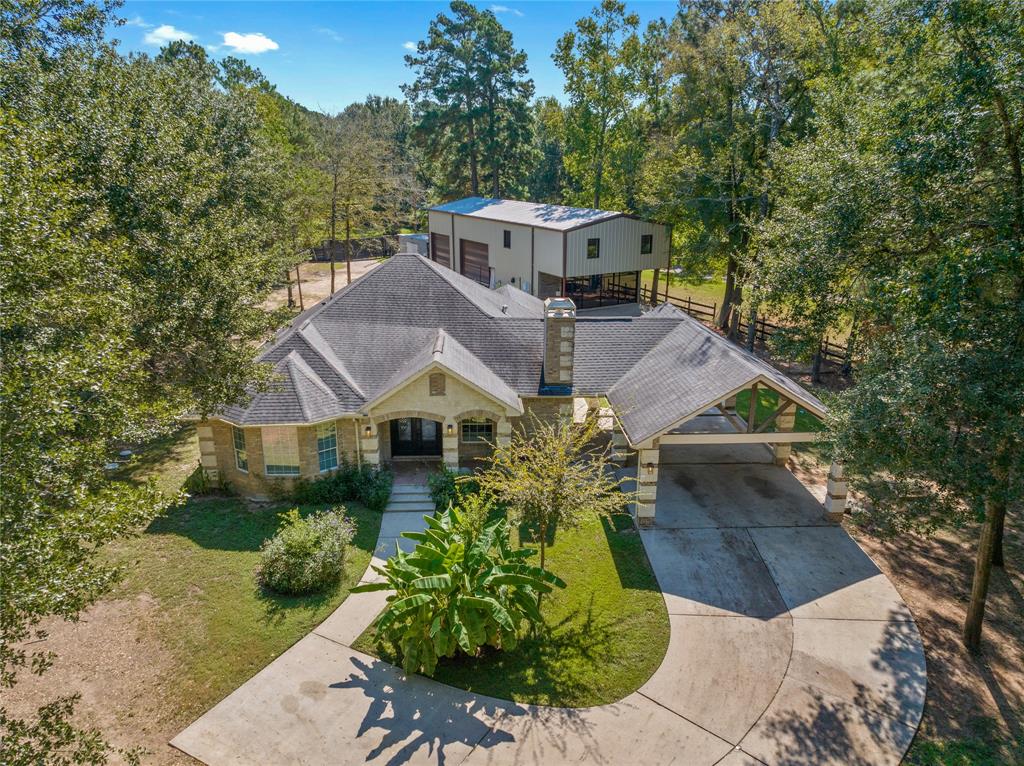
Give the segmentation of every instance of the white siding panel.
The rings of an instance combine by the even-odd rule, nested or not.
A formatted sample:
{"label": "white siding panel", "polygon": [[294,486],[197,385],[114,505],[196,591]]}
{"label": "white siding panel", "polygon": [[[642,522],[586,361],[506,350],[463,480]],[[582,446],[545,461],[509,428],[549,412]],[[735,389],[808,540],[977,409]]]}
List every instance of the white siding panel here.
{"label": "white siding panel", "polygon": [[[511,282],[515,278],[514,284],[518,287],[523,279],[530,281],[530,227],[508,223],[500,223],[459,216],[455,216],[456,248],[459,249],[458,240],[463,239],[488,244],[489,266],[494,269],[495,287]],[[511,231],[511,247],[507,249],[503,246],[503,230]]]}
{"label": "white siding panel", "polygon": [[562,232],[540,229],[535,229],[535,257],[534,282],[531,286],[531,293],[537,295],[536,287],[538,278],[537,271],[562,276],[562,246],[563,236]]}
{"label": "white siding panel", "polygon": [[[432,234],[436,233],[451,238],[451,222],[452,216],[448,213],[433,211],[429,211],[428,216],[428,232]],[[457,257],[457,251],[451,242],[449,246],[451,252],[452,266],[455,265],[454,261]]]}
{"label": "white siding panel", "polygon": [[[567,276],[587,276],[595,274],[625,272],[667,267],[669,257],[669,226],[622,217],[608,221],[596,223],[568,233],[567,250]],[[600,238],[600,258],[586,259],[587,242],[589,238]],[[647,255],[640,255],[642,234],[651,234],[653,238],[652,252]]]}

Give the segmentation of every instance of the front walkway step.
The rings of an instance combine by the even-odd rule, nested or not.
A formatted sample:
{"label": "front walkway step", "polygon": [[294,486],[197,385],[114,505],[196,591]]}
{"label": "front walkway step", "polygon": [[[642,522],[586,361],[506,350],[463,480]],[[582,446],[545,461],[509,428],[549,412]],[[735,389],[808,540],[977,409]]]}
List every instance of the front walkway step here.
{"label": "front walkway step", "polygon": [[413,511],[426,512],[431,512],[435,510],[434,504],[429,499],[425,500],[397,500],[393,498],[385,508],[385,512],[409,512]]}

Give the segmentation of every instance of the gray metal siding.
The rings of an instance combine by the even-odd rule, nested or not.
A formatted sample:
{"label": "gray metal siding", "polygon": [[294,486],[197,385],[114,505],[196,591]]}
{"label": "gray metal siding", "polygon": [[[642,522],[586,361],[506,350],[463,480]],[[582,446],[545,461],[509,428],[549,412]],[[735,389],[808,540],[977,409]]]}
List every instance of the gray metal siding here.
{"label": "gray metal siding", "polygon": [[[597,223],[569,232],[567,238],[566,273],[568,277],[633,271],[667,267],[669,259],[669,226],[648,222],[626,217],[621,217],[612,220]],[[588,238],[598,238],[600,242],[600,256],[594,260],[586,258],[587,242]],[[640,254],[642,234],[651,234],[653,238],[652,253],[645,255]]]}

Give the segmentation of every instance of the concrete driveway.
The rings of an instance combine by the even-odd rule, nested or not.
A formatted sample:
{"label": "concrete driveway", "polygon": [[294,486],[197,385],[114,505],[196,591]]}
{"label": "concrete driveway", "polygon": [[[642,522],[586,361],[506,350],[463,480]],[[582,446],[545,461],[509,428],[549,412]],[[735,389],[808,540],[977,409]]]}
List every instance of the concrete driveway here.
{"label": "concrete driveway", "polygon": [[[788,471],[768,464],[767,453],[691,448],[681,456],[663,456],[659,477],[658,526],[641,533],[667,605],[672,629],[669,649],[661,666],[643,687],[616,704],[587,709],[543,708],[483,697],[418,677],[406,677],[391,665],[351,650],[350,644],[382,607],[383,594],[352,595],[329,619],[179,735],[172,744],[208,764],[555,764],[565,763],[753,766],[757,764],[836,764],[864,766],[899,763],[913,737],[923,709],[926,679],[923,649],[913,619],[890,583],[840,527],[824,523],[821,505]],[[393,524],[388,524],[379,555],[394,550]]]}

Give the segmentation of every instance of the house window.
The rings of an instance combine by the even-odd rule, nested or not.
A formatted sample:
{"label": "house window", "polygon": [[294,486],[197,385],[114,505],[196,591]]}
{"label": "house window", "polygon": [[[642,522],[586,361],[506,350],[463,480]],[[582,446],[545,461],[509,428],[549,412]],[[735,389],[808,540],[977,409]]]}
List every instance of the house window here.
{"label": "house window", "polygon": [[244,472],[248,472],[248,464],[245,435],[244,430],[236,426],[232,426],[233,436],[233,441],[235,460],[237,469]]}
{"label": "house window", "polygon": [[641,237],[641,245],[640,250],[641,254],[651,254],[653,249],[653,235],[649,234],[643,234]]}
{"label": "house window", "polygon": [[262,434],[265,471],[267,476],[292,476],[299,475],[299,459],[297,431],[294,427],[263,427]]}
{"label": "house window", "polygon": [[446,386],[445,375],[442,373],[433,373],[429,375],[429,396],[445,396],[445,384]]}
{"label": "house window", "polygon": [[317,425],[317,446],[319,469],[321,473],[338,468],[337,437],[335,423]]}
{"label": "house window", "polygon": [[587,241],[587,259],[595,259],[599,258],[600,252],[600,238],[589,238]]}
{"label": "house window", "polygon": [[511,247],[511,230],[503,230],[503,247],[507,249]]}
{"label": "house window", "polygon": [[473,443],[490,442],[493,438],[493,423],[489,420],[480,418],[464,419],[461,424],[461,441],[465,443]]}

